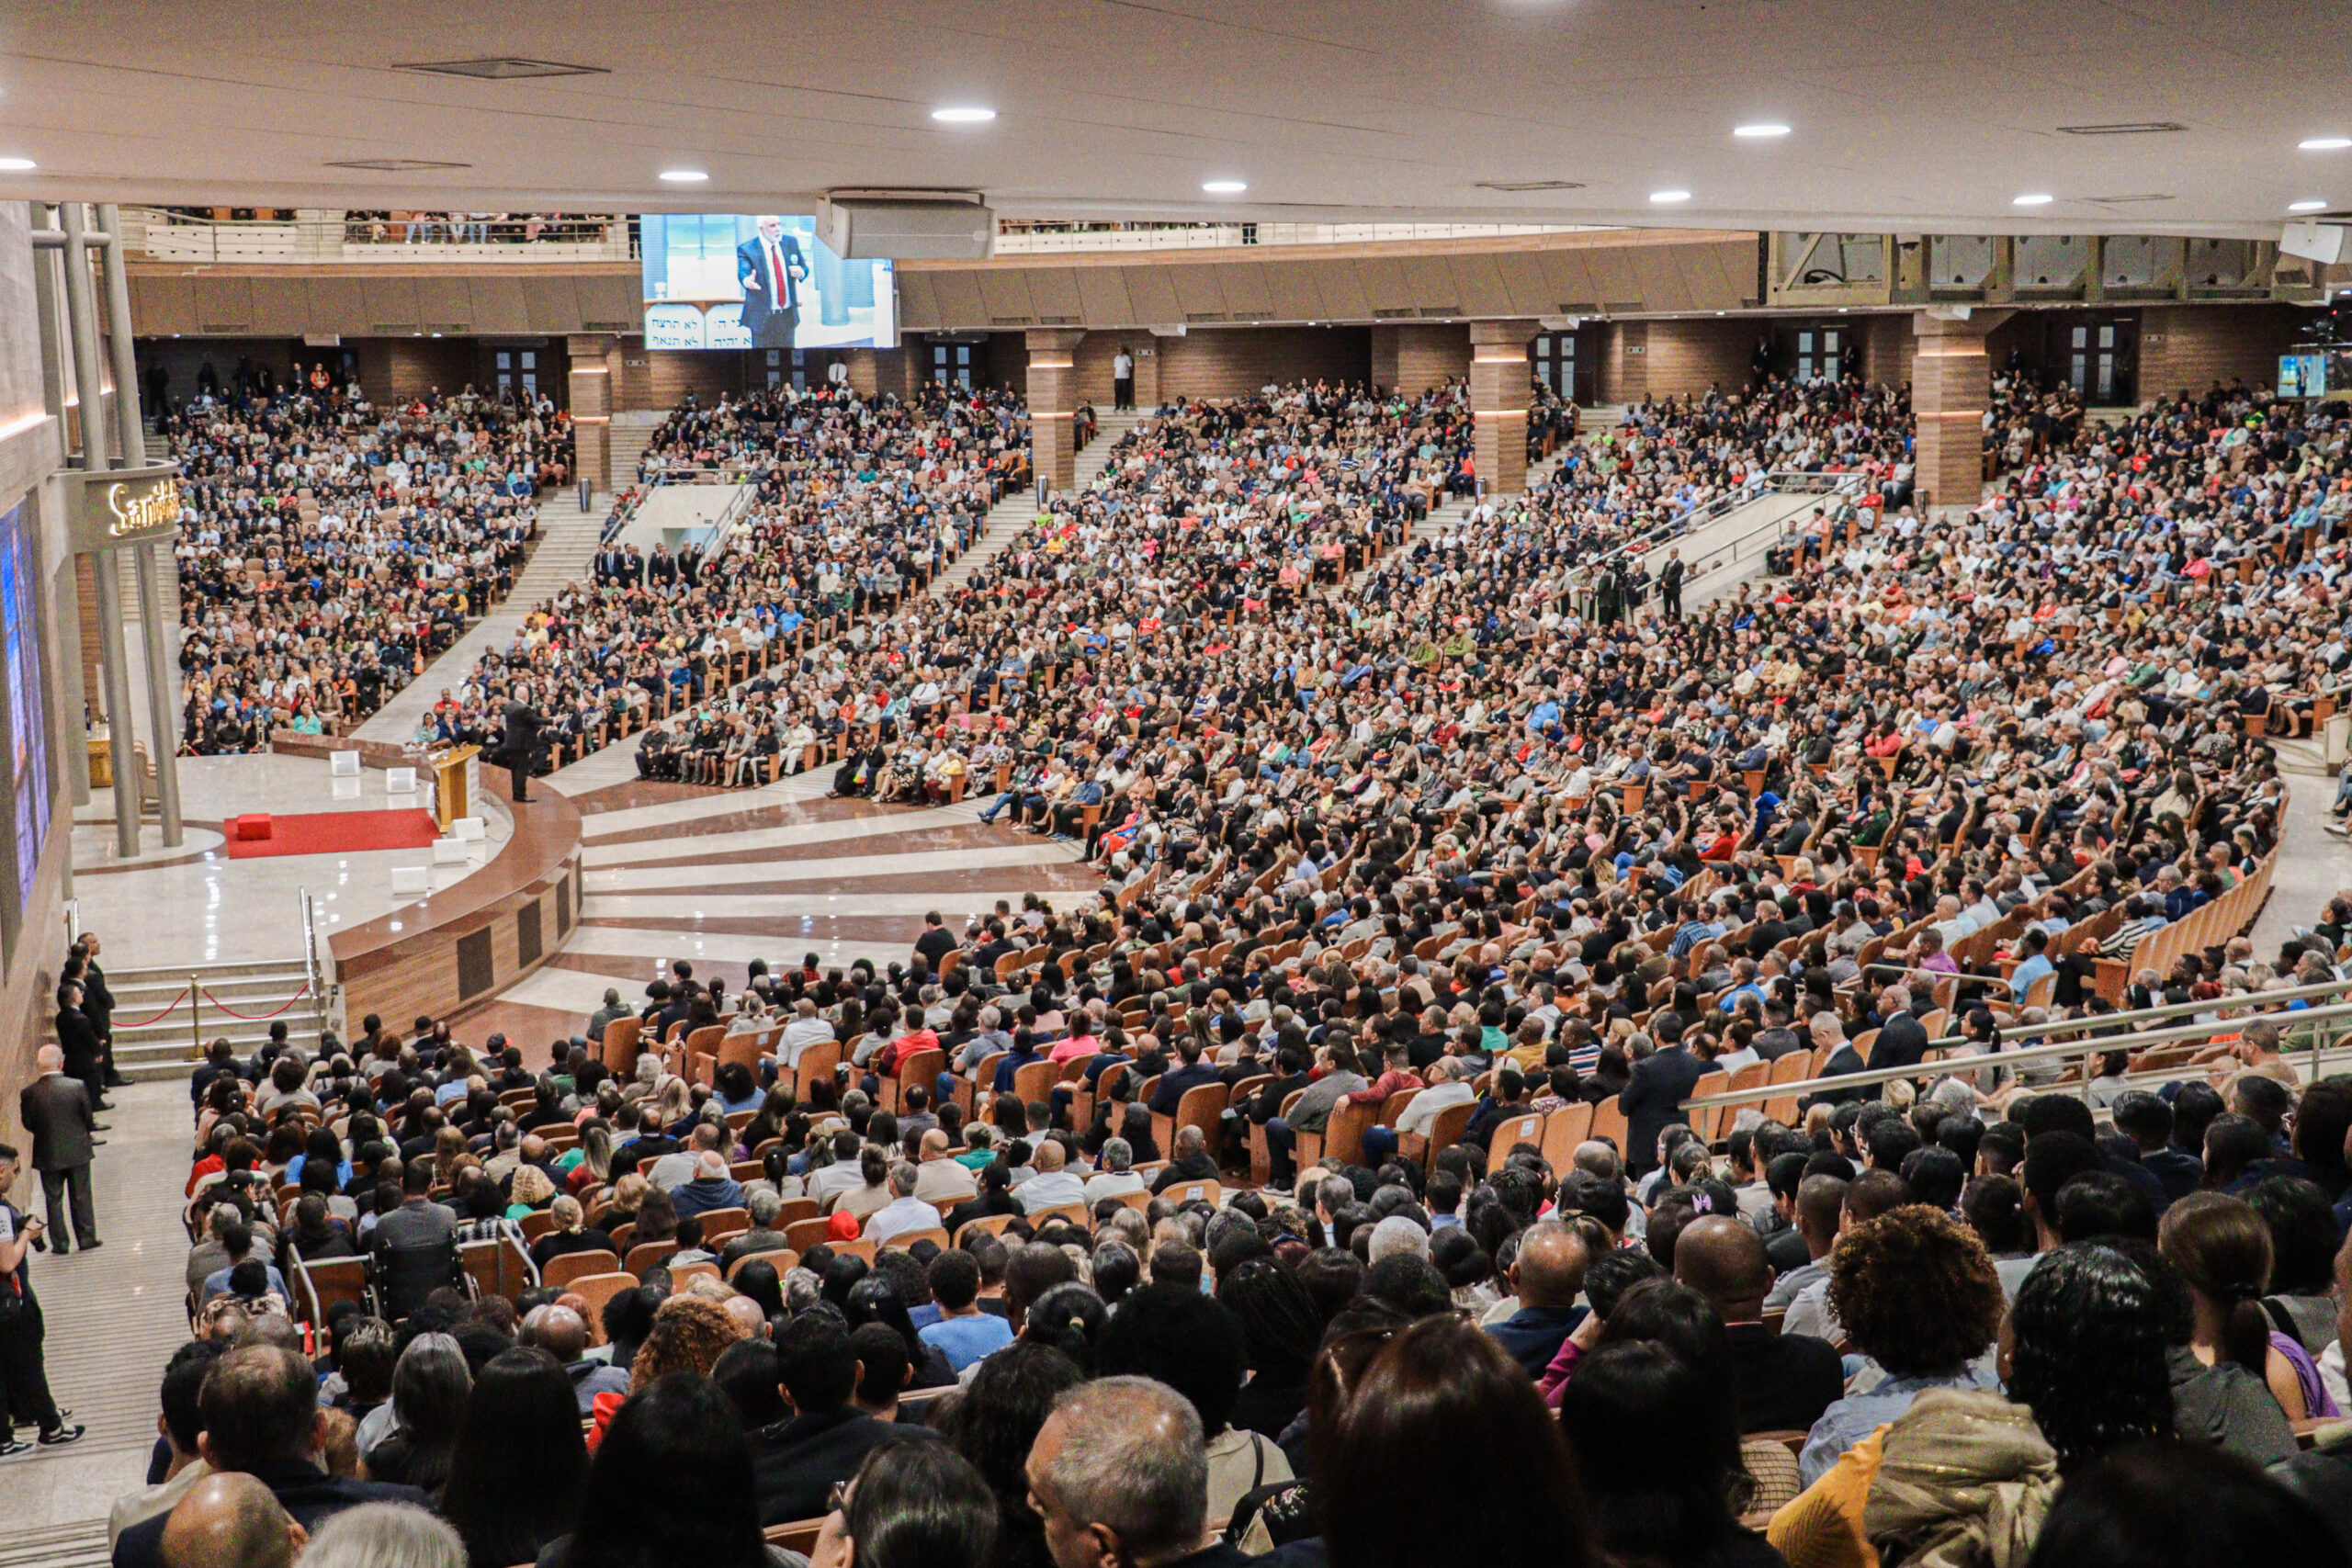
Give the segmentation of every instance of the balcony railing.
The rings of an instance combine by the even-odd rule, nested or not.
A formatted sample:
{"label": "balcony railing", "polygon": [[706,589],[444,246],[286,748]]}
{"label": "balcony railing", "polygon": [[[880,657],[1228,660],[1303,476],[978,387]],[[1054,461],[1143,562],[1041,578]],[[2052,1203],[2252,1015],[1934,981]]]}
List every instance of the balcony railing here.
{"label": "balcony railing", "polygon": [[125,208],[124,225],[130,250],[157,261],[205,263],[574,262],[631,260],[636,255],[632,225],[627,217],[597,214],[471,214],[441,212],[297,209],[291,218],[232,219],[175,209]]}
{"label": "balcony railing", "polygon": [[1115,251],[1120,252],[1249,246],[1290,246],[1505,237],[1577,231],[1600,226],[1576,225],[1444,223],[1097,223],[1001,220],[994,251],[999,255]]}

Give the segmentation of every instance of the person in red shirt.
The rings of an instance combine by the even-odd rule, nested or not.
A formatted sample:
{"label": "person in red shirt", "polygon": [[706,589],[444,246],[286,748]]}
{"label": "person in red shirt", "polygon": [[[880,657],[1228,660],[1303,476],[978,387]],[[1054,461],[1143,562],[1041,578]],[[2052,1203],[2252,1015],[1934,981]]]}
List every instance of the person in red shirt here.
{"label": "person in red shirt", "polygon": [[1385,1069],[1373,1085],[1346,1096],[1347,1103],[1379,1105],[1393,1094],[1426,1088],[1421,1077],[1410,1069],[1408,1044],[1400,1041],[1391,1041],[1385,1046],[1384,1055]]}

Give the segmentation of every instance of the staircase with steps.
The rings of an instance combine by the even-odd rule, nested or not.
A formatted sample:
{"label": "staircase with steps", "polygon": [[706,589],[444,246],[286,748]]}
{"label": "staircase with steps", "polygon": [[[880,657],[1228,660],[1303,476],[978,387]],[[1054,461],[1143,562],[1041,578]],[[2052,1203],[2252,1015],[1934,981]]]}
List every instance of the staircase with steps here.
{"label": "staircase with steps", "polygon": [[1471,498],[1448,502],[1433,508],[1427,515],[1408,528],[1402,542],[1394,550],[1385,551],[1353,574],[1347,581],[1345,592],[1352,596],[1368,581],[1382,560],[1397,554],[1408,551],[1419,541],[1436,537],[1452,525],[1464,520],[1476,503]]}
{"label": "staircase with steps", "polygon": [[[983,529],[971,545],[931,586],[931,592],[939,593],[961,587],[973,574],[999,556],[1019,531],[1037,516],[1038,510],[1033,491],[1006,494],[988,513]],[[1117,442],[1150,416],[1139,412],[1102,413],[1096,438],[1076,457],[1073,491],[1083,491],[1102,474]]]}
{"label": "staircase with steps", "polygon": [[625,491],[639,484],[638,467],[651,435],[667,415],[658,412],[623,412],[614,414],[609,427],[610,468],[614,491]]}
{"label": "staircase with steps", "polygon": [[2281,773],[2317,777],[2334,777],[2338,770],[2327,762],[2323,743],[2319,737],[2290,739],[2272,735],[2266,739],[2273,749]]}
{"label": "staircase with steps", "polygon": [[[225,1036],[244,1057],[268,1040],[271,1022],[285,1021],[294,1043],[314,1050],[327,1017],[325,998],[303,991],[311,978],[302,957],[283,960],[206,964],[185,968],[116,968],[106,976],[116,1001],[113,1028],[116,1066],[126,1077],[138,1080],[184,1076],[202,1056],[199,1045]],[[229,1010],[274,1018],[234,1018]],[[193,998],[186,995],[192,983],[201,989]]]}
{"label": "staircase with steps", "polygon": [[480,620],[354,732],[357,739],[400,743],[410,739],[443,688],[454,688],[463,681],[483,651],[512,637],[527,611],[571,583],[585,581],[591,575],[603,522],[603,509],[581,512],[576,490],[559,490],[542,498],[538,504],[539,540],[506,599]]}

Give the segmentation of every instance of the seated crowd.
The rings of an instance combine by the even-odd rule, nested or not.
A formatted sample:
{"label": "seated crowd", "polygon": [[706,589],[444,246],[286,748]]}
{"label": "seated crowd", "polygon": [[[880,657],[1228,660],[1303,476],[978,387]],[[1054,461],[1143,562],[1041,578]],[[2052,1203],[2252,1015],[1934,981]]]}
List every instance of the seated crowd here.
{"label": "seated crowd", "polygon": [[501,707],[516,682],[526,682],[549,719],[557,765],[642,728],[655,728],[640,749],[647,775],[710,783],[758,783],[800,768],[808,732],[834,724],[824,694],[840,683],[839,665],[877,642],[866,620],[942,571],[978,536],[990,506],[1027,483],[1025,428],[1018,401],[982,392],[948,397],[935,387],[907,401],[829,387],[804,396],[762,394],[706,412],[688,405],[664,424],[653,451],[740,472],[756,488],[747,512],[709,552],[652,550],[609,543],[598,553],[593,581],[572,584],[530,612],[508,646],[488,649],[463,687],[445,694],[425,722],[435,739],[491,739],[502,729]]}
{"label": "seated crowd", "polygon": [[[299,1541],[364,1562],[980,1564],[1732,1564],[2340,1562],[2352,1546],[2352,1442],[2301,1449],[2296,1426],[2346,1411],[2342,1302],[2352,1282],[2352,1077],[2305,1082],[2288,1063],[2306,989],[2342,983],[2349,895],[2271,953],[2245,938],[2278,850],[2285,793],[2266,733],[2302,728],[2345,654],[2342,432],[2218,388],[2110,427],[2057,429],[1978,509],[1932,523],[1905,505],[1901,400],[1852,385],[1694,399],[1572,446],[1549,486],[1369,560],[1412,516],[1407,487],[1467,434],[1459,402],[1313,390],[1166,412],[958,593],[901,604],[808,656],[885,709],[847,746],[836,787],[890,789],[947,750],[975,773],[1019,769],[994,806],[1102,853],[1109,883],[1081,909],[1002,904],[958,937],[934,916],[903,964],[752,966],[738,990],[676,963],[637,1008],[617,994],[537,1072],[502,1037],[471,1050],[435,1021],[199,1067],[187,1210],[192,1338],[164,1371],[153,1484],[117,1508],[116,1562],[282,1564]],[[1861,477],[1780,581],[1657,617],[1595,592],[1607,551],[1770,467],[1812,464]],[[2034,1046],[2088,1031],[2101,1049],[2073,1069]],[[321,1292],[339,1260],[365,1257],[368,1289]],[[2107,1043],[2101,1014],[2177,1006]],[[1736,1115],[1687,1100],[1755,1088]]]}
{"label": "seated crowd", "polygon": [[435,392],[397,409],[375,408],[355,384],[335,389],[321,368],[309,384],[224,401],[204,393],[178,408],[165,423],[181,472],[184,510],[178,545],[187,746],[201,754],[261,750],[272,728],[343,734],[374,711],[510,590],[536,531],[536,497],[543,486],[562,484],[571,466],[570,420],[545,399],[526,405],[466,391],[448,398]]}
{"label": "seated crowd", "polygon": [[[199,1073],[188,1273],[194,1337],[164,1370],[152,1483],[115,1510],[115,1562],[278,1568],[305,1538],[332,1562],[485,1564],[820,1560],[829,1563],[1422,1563],[1450,1553],[1513,1563],[2201,1562],[2337,1562],[2352,1540],[2352,1444],[2301,1450],[2293,1423],[2345,1409],[2343,1291],[2352,1274],[2352,1078],[2301,1086],[2249,1023],[2212,1064],[2116,1100],[2110,1132],[2074,1088],[1985,1104],[1974,1067],[1821,1095],[1792,1122],[1749,1112],[1716,1148],[1642,1092],[1720,1041],[1721,1015],[1678,997],[1635,1036],[1625,1142],[1597,1135],[1555,1152],[1517,1115],[1526,1075],[1475,1025],[1442,1039],[1425,1095],[1476,1075],[1483,1087],[1459,1139],[1326,1148],[1288,1182],[1221,1184],[1212,1127],[1167,1127],[1106,1068],[1091,1116],[1053,1097],[931,1095],[856,1046],[962,1034],[928,984],[894,1035],[892,987],[870,974],[755,973],[734,1018],[789,1018],[755,1069],[731,1058],[704,1083],[694,1052],[645,1050],[616,1077],[603,1060],[641,1032],[706,1028],[730,998],[679,964],[639,1014],[614,1000],[538,1075],[496,1036],[474,1052],[429,1018],[311,1057],[277,1043],[244,1062],[220,1044]],[[1412,1077],[1410,1044],[1370,1082],[1346,1010],[1264,1015],[1204,979],[1177,988],[1135,1058],[1161,1083],[1245,1067],[1268,1045],[1338,1103]],[[527,1252],[533,1267],[504,1290],[466,1284],[452,1264],[464,1245]],[[2271,967],[2345,978],[2337,948],[2320,934],[2291,941]],[[1097,1025],[1040,1013],[1021,1000],[1012,1055]],[[375,1260],[373,1293],[330,1299],[311,1279],[362,1254]],[[2227,1040],[2226,1005],[2196,1015]]]}

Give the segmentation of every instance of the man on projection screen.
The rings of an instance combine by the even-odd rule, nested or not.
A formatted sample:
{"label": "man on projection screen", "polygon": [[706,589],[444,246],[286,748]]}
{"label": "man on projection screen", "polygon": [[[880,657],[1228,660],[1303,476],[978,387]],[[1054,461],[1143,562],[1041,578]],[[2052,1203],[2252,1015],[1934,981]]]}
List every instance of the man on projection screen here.
{"label": "man on projection screen", "polygon": [[756,348],[788,348],[794,346],[798,313],[798,284],[809,275],[795,238],[784,234],[781,218],[770,214],[758,219],[756,235],[738,245],[738,280],[743,291],[741,321]]}

